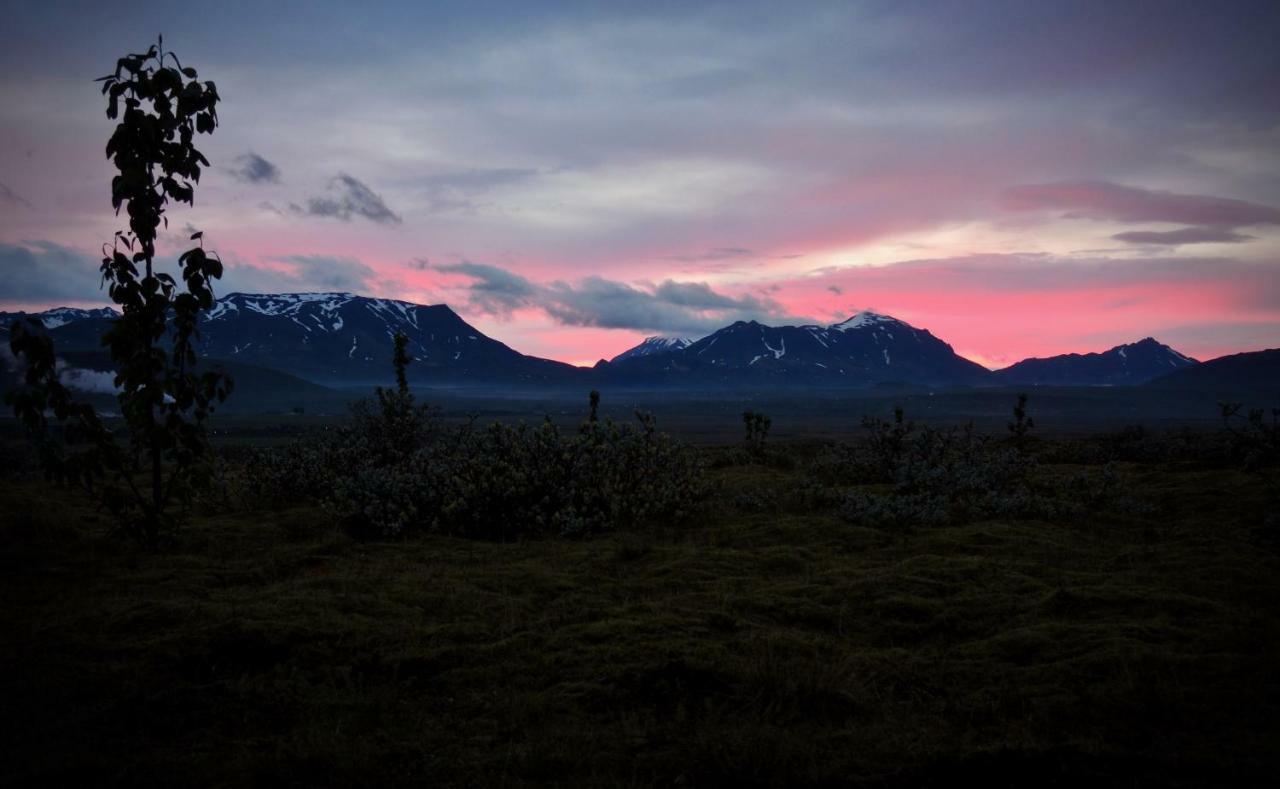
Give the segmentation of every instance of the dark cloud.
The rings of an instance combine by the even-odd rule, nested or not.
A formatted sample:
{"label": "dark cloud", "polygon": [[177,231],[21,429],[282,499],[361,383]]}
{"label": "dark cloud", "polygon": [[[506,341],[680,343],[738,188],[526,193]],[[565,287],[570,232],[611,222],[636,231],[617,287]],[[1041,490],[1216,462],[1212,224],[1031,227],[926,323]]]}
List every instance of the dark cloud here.
{"label": "dark cloud", "polygon": [[1172,231],[1132,231],[1116,234],[1110,237],[1116,240],[1134,244],[1162,245],[1169,246],[1202,243],[1241,243],[1253,240],[1255,237],[1238,233],[1225,228],[1192,226]]}
{"label": "dark cloud", "polygon": [[236,166],[231,171],[232,176],[241,182],[258,184],[265,183],[279,183],[281,173],[277,166],[256,153],[250,152],[235,159]]}
{"label": "dark cloud", "polygon": [[563,325],[636,330],[680,334],[704,334],[737,320],[766,319],[805,322],[787,315],[781,305],[771,299],[748,295],[736,297],[716,292],[706,283],[677,282],[668,280],[654,286],[639,286],[595,276],[588,277],[575,284],[559,281],[541,285],[499,267],[483,264],[465,262],[432,267],[442,272],[460,274],[472,280],[467,287],[468,303],[472,308],[491,315],[507,317],[516,309],[531,307],[539,309]]}
{"label": "dark cloud", "polygon": [[1280,225],[1280,209],[1236,199],[1149,190],[1099,181],[1022,185],[1011,187],[1003,195],[1004,206],[1011,210],[1022,211],[1047,209],[1064,211],[1066,217],[1125,222],[1160,222],[1224,228],[1232,228],[1255,225]]}
{"label": "dark cloud", "polygon": [[403,220],[385,204],[382,198],[361,181],[347,174],[339,174],[329,182],[330,195],[309,198],[304,208],[292,203],[289,208],[294,212],[313,216],[332,217],[346,221],[350,221],[352,217],[361,217],[380,224],[400,224]]}
{"label": "dark cloud", "polygon": [[37,241],[17,245],[0,243],[0,270],[4,275],[0,280],[0,302],[107,301],[107,295],[100,287],[99,260],[81,252],[48,241]]}
{"label": "dark cloud", "polygon": [[487,314],[506,317],[516,310],[536,303],[540,289],[524,277],[495,266],[465,261],[457,263],[433,266],[436,270],[446,273],[463,275],[471,280],[468,290],[468,298],[471,306]]}
{"label": "dark cloud", "polygon": [[0,182],[0,204],[6,204],[19,205],[28,208],[32,208],[31,204],[4,184]]}
{"label": "dark cloud", "polygon": [[[750,303],[714,292],[706,282],[678,282],[667,279],[654,289],[653,294],[658,300],[677,306],[703,310],[725,310],[745,307],[759,309],[759,303]],[[744,297],[745,300],[753,297]]]}

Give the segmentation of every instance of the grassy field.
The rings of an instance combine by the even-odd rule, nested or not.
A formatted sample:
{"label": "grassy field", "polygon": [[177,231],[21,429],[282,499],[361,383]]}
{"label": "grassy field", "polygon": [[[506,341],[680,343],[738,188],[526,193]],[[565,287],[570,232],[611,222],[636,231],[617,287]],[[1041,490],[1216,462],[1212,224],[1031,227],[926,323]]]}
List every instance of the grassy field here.
{"label": "grassy field", "polygon": [[[812,444],[792,443],[777,450],[787,463],[712,462],[715,494],[693,523],[630,529],[599,537],[499,543],[430,536],[378,542],[352,540],[317,507],[197,514],[166,549],[153,553],[105,535],[105,523],[80,499],[26,478],[0,479],[0,785],[209,785],[950,786],[972,777],[992,786],[1269,785],[1280,760],[1280,532],[1266,522],[1268,496],[1256,475],[1189,462],[1119,465],[1127,491],[1150,506],[1142,515],[1098,514],[1080,522],[993,521],[934,528],[872,529],[842,520],[833,506],[807,505],[791,493],[804,481]],[[706,447],[713,462],[731,450]]]}

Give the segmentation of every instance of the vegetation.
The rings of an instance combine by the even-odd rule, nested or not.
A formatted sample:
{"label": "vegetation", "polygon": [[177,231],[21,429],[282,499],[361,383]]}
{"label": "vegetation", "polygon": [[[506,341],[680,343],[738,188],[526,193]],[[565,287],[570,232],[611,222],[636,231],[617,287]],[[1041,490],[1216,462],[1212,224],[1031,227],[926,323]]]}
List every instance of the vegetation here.
{"label": "vegetation", "polygon": [[378,407],[357,403],[351,421],[327,435],[309,437],[282,448],[266,448],[250,453],[235,497],[249,508],[311,501],[323,504],[350,533],[366,537],[394,537],[411,531],[503,540],[550,535],[577,536],[659,521],[680,521],[693,513],[706,493],[700,461],[693,453],[657,430],[652,416],[637,411],[635,426],[597,419],[599,393],[592,393],[590,414],[574,434],[566,434],[548,420],[538,425],[494,423],[483,428],[470,423],[455,428],[439,424],[430,409],[416,405],[407,388],[391,392],[378,389]]}
{"label": "vegetation", "polygon": [[[182,284],[158,267],[156,242],[170,199],[193,204],[194,185],[209,162],[193,144],[195,133],[211,133],[217,125],[218,92],[213,82],[199,82],[194,68],[183,67],[174,53],[164,51],[162,38],[158,46],[120,59],[113,73],[100,79],[108,102],[107,117],[120,120],[105,149],[119,173],[112,180],[112,204],[117,214],[124,208],[129,218],[129,232],[118,230],[101,263],[102,280],[122,314],[103,339],[116,370],[115,383],[129,443],[122,447],[91,406],[77,402],[59,379],[53,344],[35,319],[14,324],[9,342],[14,355],[26,359],[24,385],[6,397],[40,444],[42,465],[53,478],[81,486],[110,511],[125,532],[152,545],[173,521],[172,502],[188,500],[194,486],[202,481],[201,461],[208,452],[204,421],[230,391],[230,379],[215,371],[197,373],[194,341],[200,312],[213,306],[212,281],[222,277],[222,262],[204,251],[201,232],[190,235],[201,244],[182,253],[178,260]],[[49,411],[68,431],[55,435],[48,430]]]}
{"label": "vegetation", "polygon": [[[1068,499],[1073,478],[1109,476],[1136,508],[1105,498],[1086,512],[982,513],[889,525],[848,516],[843,500],[857,491],[887,502],[949,487],[908,459],[921,447],[951,463],[957,450],[980,441],[994,459],[1011,450],[1008,439],[913,428],[892,471],[912,469],[911,485],[835,477],[838,446],[816,443],[773,443],[788,464],[753,461],[733,445],[688,449],[704,465],[713,496],[682,523],[658,517],[576,539],[474,540],[471,527],[405,528],[398,540],[366,540],[345,526],[343,512],[304,490],[270,507],[238,504],[258,451],[224,450],[231,504],[209,498],[164,554],[144,552],[103,536],[98,515],[10,465],[0,484],[0,592],[8,602],[0,613],[0,695],[5,701],[0,783],[387,785],[948,785],[978,778],[996,785],[1262,785],[1274,775],[1279,727],[1280,545],[1264,480],[1277,472],[1274,464],[1243,474],[1223,435],[1155,434],[1034,442],[1039,461],[1012,476],[1053,499]],[[546,427],[469,431],[484,452],[523,452],[548,440]],[[844,453],[866,458],[882,436],[869,430]],[[533,471],[544,457],[518,456],[509,471]],[[594,440],[581,433],[558,439],[583,451]],[[484,488],[459,493],[472,502],[492,495]],[[273,451],[308,452],[307,441]]]}

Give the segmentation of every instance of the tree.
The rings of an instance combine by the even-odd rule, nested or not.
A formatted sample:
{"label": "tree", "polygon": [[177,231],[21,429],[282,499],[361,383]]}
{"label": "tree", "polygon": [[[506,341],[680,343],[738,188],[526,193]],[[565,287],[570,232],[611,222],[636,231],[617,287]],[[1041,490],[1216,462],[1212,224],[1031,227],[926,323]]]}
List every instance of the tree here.
{"label": "tree", "polygon": [[[144,53],[120,57],[113,73],[98,79],[108,100],[107,118],[119,119],[105,149],[119,173],[112,180],[112,204],[118,216],[123,207],[129,219],[129,231],[119,231],[105,248],[100,271],[103,283],[122,314],[103,337],[116,371],[115,383],[128,437],[127,452],[90,406],[78,404],[58,378],[53,344],[36,323],[15,324],[10,343],[15,355],[26,360],[25,384],[8,398],[18,415],[38,438],[46,470],[60,481],[78,484],[97,495],[129,533],[152,545],[172,521],[171,504],[187,495],[198,478],[198,463],[209,451],[204,420],[230,394],[231,380],[217,371],[195,372],[199,314],[213,306],[212,282],[224,272],[218,256],[205,252],[200,231],[190,237],[200,243],[177,258],[181,281],[159,269],[155,244],[170,200],[194,205],[194,185],[209,162],[192,143],[196,134],[211,134],[218,124],[216,109],[220,97],[213,81],[198,82],[196,69],[182,66],[175,53],[164,51],[162,38]],[[47,411],[66,426],[66,435],[83,439],[86,447],[75,453],[49,437]]]}

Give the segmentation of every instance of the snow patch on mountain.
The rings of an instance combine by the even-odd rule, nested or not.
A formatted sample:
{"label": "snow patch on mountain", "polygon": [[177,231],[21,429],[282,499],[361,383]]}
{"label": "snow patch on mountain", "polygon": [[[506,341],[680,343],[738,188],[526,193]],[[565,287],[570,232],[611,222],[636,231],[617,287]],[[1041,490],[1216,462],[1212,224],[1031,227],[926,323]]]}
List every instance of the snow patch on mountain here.
{"label": "snow patch on mountain", "polygon": [[658,336],[651,336],[646,338],[639,344],[616,356],[609,361],[613,363],[627,359],[649,356],[657,354],[681,350],[693,344],[694,340],[682,337]]}

